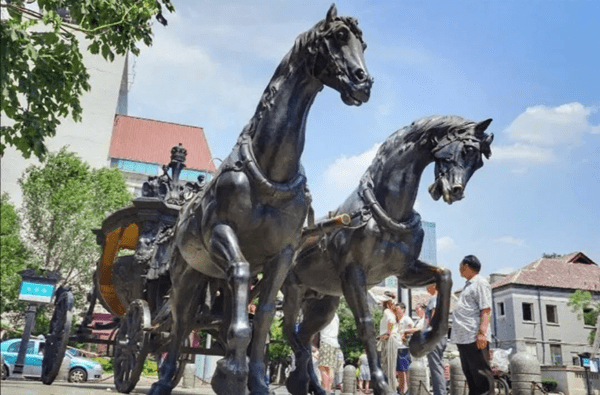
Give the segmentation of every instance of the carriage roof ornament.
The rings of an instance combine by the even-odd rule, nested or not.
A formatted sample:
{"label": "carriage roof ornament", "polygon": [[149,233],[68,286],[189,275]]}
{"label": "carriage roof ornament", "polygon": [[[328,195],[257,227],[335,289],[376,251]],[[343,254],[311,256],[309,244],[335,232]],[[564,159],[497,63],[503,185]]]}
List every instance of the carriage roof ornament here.
{"label": "carriage roof ornament", "polygon": [[[169,164],[162,166],[163,174],[159,176],[150,176],[147,181],[143,183],[142,190],[142,197],[147,198],[157,198],[167,203],[182,206],[190,197],[194,192],[198,192],[202,190],[204,186],[204,176],[200,175],[197,182],[184,182],[180,181],[180,177],[182,170],[186,167],[185,163],[187,154],[187,151],[180,142],[179,145],[172,147],[170,156],[171,160]],[[171,174],[169,176],[169,169]]]}

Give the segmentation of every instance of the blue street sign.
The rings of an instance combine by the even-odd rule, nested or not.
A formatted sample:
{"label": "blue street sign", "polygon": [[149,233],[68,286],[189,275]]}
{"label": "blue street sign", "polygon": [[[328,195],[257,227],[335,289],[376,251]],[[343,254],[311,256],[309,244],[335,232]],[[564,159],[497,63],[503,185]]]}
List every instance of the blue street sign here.
{"label": "blue street sign", "polygon": [[19,298],[19,300],[31,302],[42,303],[50,303],[53,295],[55,284],[50,284],[45,282],[37,282],[30,280],[24,279],[21,284]]}

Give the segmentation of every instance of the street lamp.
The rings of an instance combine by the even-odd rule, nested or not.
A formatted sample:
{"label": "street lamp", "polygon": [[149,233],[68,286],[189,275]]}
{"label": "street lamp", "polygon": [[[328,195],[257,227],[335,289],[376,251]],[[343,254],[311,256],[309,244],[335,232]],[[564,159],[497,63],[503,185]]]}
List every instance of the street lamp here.
{"label": "street lamp", "polygon": [[46,271],[45,277],[37,276],[33,269],[27,269],[18,273],[22,276],[18,300],[30,302],[26,314],[26,322],[13,372],[10,378],[14,380],[23,380],[23,368],[28,344],[35,321],[38,306],[42,304],[50,304],[55,291],[56,284],[60,276],[58,272]]}

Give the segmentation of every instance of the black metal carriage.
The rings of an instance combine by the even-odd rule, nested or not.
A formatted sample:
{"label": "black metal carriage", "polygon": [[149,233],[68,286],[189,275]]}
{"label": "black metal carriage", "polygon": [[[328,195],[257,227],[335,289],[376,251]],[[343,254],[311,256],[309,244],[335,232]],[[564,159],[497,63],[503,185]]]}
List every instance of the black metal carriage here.
{"label": "black metal carriage", "polygon": [[[135,199],[132,206],[123,208],[109,215],[103,222],[101,229],[94,230],[102,250],[102,254],[93,277],[93,288],[85,316],[76,333],[71,335],[71,326],[74,302],[73,296],[68,287],[59,287],[55,297],[55,309],[51,320],[42,369],[42,379],[45,384],[51,384],[57,376],[69,341],[103,344],[107,346],[106,356],[114,357],[114,383],[119,392],[128,393],[135,388],[148,355],[153,356],[160,366],[163,353],[169,342],[171,314],[167,296],[170,285],[168,273],[170,239],[182,205],[193,194],[203,190],[203,180],[200,176],[197,182],[180,181],[179,176],[185,165],[186,150],[181,145],[171,150],[171,163],[163,168],[164,175],[149,178],[143,185],[142,197]],[[198,313],[197,328],[208,331],[217,337],[220,322],[218,290],[218,282],[212,286],[212,305]],[[183,374],[185,365],[195,354],[214,355],[223,355],[223,349],[218,341],[210,348],[192,348],[188,341],[183,347],[174,384],[178,383]],[[111,324],[92,324],[96,301],[116,317]],[[109,339],[97,339],[91,332],[95,329],[113,329]]]}

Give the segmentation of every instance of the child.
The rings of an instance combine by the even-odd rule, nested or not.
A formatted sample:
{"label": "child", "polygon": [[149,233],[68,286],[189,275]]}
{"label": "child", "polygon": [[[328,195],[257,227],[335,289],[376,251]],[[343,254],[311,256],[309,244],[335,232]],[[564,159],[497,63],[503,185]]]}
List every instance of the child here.
{"label": "child", "polygon": [[362,393],[369,394],[370,392],[369,388],[370,384],[370,372],[367,355],[364,350],[359,359],[359,391]]}

